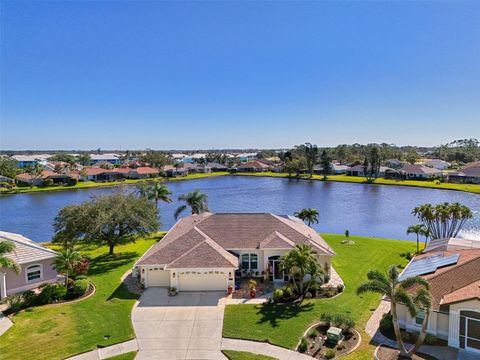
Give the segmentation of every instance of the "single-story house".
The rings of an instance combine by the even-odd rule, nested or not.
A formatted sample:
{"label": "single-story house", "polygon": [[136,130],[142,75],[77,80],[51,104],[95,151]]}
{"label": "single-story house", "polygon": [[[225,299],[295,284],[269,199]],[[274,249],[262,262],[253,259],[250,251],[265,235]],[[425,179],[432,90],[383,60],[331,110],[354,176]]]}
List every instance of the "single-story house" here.
{"label": "single-story house", "polygon": [[17,167],[22,168],[38,165],[46,165],[48,159],[53,155],[45,154],[37,154],[33,155],[15,155],[11,157],[13,159],[17,161]]}
{"label": "single-story house", "polygon": [[427,161],[422,164],[428,167],[434,168],[438,170],[444,170],[450,167],[452,165],[448,162],[444,161],[440,159],[431,159]]}
{"label": "single-story house", "polygon": [[[467,350],[480,357],[480,242],[472,240],[468,241],[461,239],[444,239],[433,241],[428,245],[423,254],[414,257],[400,275],[400,280],[415,275],[421,276],[428,281],[433,299],[430,317],[427,326],[428,333],[441,339],[447,340],[449,346]],[[400,327],[410,332],[419,332],[425,315],[424,311],[419,312],[413,319],[403,304],[397,307]]]}
{"label": "single-story house", "polygon": [[475,162],[469,163],[461,168],[456,172],[448,174],[447,179],[448,182],[459,183],[463,183],[480,184],[480,160]]}
{"label": "single-story house", "polygon": [[40,174],[36,176],[26,173],[20,174],[16,176],[17,181],[25,183],[34,186],[39,186],[43,184],[45,180],[51,179],[54,184],[65,184],[69,182],[73,178],[78,178],[78,176],[73,173],[58,173],[53,171],[45,170],[40,173]]}
{"label": "single-story house", "polygon": [[106,169],[98,167],[93,167],[89,168],[84,168],[80,173],[80,180],[85,181],[99,181],[97,182],[105,181],[105,182],[122,180],[128,174],[130,170],[129,168],[122,168]]}
{"label": "single-story house", "polygon": [[0,176],[0,182],[9,183],[14,183],[14,180],[11,178],[1,175]]}
{"label": "single-story house", "polygon": [[432,178],[436,176],[442,176],[442,171],[433,168],[418,164],[406,164],[400,169],[405,175],[405,179],[428,179]]}
{"label": "single-story house", "polygon": [[184,176],[188,175],[188,170],[182,167],[177,167],[170,165],[165,165],[163,168],[163,170],[166,174],[167,176],[172,177],[180,176]]}
{"label": "single-story house", "polygon": [[251,162],[246,162],[241,164],[237,166],[237,171],[240,172],[263,172],[271,170],[271,166],[259,161],[249,161]]}
{"label": "single-story house", "polygon": [[11,242],[15,245],[15,249],[12,253],[7,253],[6,257],[16,262],[21,268],[20,275],[8,269],[0,269],[0,299],[14,293],[22,292],[36,288],[44,283],[53,283],[58,281],[59,277],[53,266],[54,259],[58,253],[54,251],[44,247],[21,235],[2,231],[0,231],[0,241],[7,241]]}
{"label": "single-story house", "polygon": [[[360,165],[356,165],[348,169],[346,169],[346,175],[351,176],[365,176],[363,163]],[[379,170],[378,177],[384,177],[386,172],[386,171],[393,170],[385,166],[380,166]]]}
{"label": "single-story house", "polygon": [[236,272],[238,276],[268,277],[275,282],[282,282],[288,279],[279,266],[280,257],[298,244],[310,244],[317,253],[318,261],[329,274],[331,266],[331,258],[336,254],[314,229],[310,228],[298,219],[290,216],[283,216],[266,213],[204,213],[199,215],[192,215],[179,220],[160,242],[152,246],[134,265],[134,273],[146,287],[162,286],[167,287],[174,287],[180,291],[226,291],[230,285],[234,288]]}
{"label": "single-story house", "polygon": [[117,154],[91,154],[90,156],[92,165],[97,165],[103,163],[108,163],[114,165],[120,165],[122,162],[119,155]]}
{"label": "single-story house", "polygon": [[207,165],[185,163],[183,167],[189,172],[187,173],[211,173],[212,169]]}
{"label": "single-story house", "polygon": [[129,178],[139,179],[152,178],[159,176],[160,171],[158,169],[150,167],[137,167],[137,168],[129,170],[128,175]]}
{"label": "single-story house", "polygon": [[[350,168],[349,166],[336,163],[331,163],[331,166],[330,173],[336,175],[342,174],[346,174],[347,171],[351,169]],[[318,174],[322,174],[323,168],[321,165],[317,165],[315,166],[314,167],[314,173]]]}
{"label": "single-story house", "polygon": [[213,162],[209,162],[208,164],[207,162],[207,166],[211,168],[211,171],[215,172],[228,171],[228,166],[219,163]]}
{"label": "single-story house", "polygon": [[243,162],[251,161],[256,159],[257,157],[257,153],[238,153],[240,154],[235,154],[235,158],[240,161]]}
{"label": "single-story house", "polygon": [[397,159],[389,159],[385,161],[384,165],[387,167],[394,169],[399,169],[407,162]]}

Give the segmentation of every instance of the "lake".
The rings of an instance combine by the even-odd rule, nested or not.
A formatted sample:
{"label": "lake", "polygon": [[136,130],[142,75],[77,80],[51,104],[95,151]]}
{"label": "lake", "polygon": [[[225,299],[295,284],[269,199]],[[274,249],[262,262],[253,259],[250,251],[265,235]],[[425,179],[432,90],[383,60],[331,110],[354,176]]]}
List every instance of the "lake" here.
{"label": "lake", "polygon": [[[459,202],[470,207],[475,212],[475,218],[468,222],[463,237],[480,238],[480,195],[463,192],[398,186],[373,185],[255,177],[227,176],[167,183],[175,201],[171,204],[160,204],[161,230],[168,230],[175,222],[173,214],[178,205],[177,196],[199,188],[208,195],[210,210],[214,212],[270,212],[278,214],[291,214],[303,208],[310,207],[318,209],[321,223],[313,225],[317,230],[324,233],[342,233],[347,229],[354,235],[414,240],[414,235],[406,236],[406,227],[417,222],[410,212],[415,206],[425,203]],[[88,200],[92,196],[118,191],[118,188],[94,188],[52,192],[17,194],[0,197],[0,230],[22,234],[38,242],[50,241],[53,233],[52,223],[55,216],[62,207],[71,204],[78,204]],[[131,185],[124,188],[135,189]]]}

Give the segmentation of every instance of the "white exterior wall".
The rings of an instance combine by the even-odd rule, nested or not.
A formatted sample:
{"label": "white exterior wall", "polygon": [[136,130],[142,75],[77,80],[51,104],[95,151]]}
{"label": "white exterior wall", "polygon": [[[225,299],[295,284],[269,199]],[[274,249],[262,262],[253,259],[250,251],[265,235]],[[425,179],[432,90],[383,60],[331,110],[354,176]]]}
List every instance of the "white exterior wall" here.
{"label": "white exterior wall", "polygon": [[460,311],[473,311],[480,312],[480,300],[476,299],[465,301],[466,302],[457,303],[450,305],[449,324],[448,345],[454,347],[458,348],[460,346],[459,341],[460,315]]}
{"label": "white exterior wall", "polygon": [[[431,311],[429,319],[427,326],[427,333],[431,335],[435,336],[441,339],[447,340],[449,332],[448,328],[449,320],[448,321],[449,315],[439,312]],[[410,316],[410,314],[405,306],[400,303],[397,307],[397,311],[398,321],[401,328],[407,331],[412,332],[420,332],[422,326],[415,323],[415,318]]]}

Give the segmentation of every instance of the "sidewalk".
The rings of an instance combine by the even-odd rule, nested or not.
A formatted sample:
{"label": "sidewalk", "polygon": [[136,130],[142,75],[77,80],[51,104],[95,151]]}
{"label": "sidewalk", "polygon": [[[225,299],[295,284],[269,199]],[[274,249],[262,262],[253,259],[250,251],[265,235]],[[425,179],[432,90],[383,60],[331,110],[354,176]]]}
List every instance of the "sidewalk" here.
{"label": "sidewalk", "polygon": [[4,315],[2,311],[0,311],[0,336],[8,330],[13,324],[9,318]]}
{"label": "sidewalk", "polygon": [[96,349],[89,352],[77,355],[65,360],[96,360],[107,359],[119,355],[131,352],[138,351],[137,339],[132,340],[110,346],[108,347]]}

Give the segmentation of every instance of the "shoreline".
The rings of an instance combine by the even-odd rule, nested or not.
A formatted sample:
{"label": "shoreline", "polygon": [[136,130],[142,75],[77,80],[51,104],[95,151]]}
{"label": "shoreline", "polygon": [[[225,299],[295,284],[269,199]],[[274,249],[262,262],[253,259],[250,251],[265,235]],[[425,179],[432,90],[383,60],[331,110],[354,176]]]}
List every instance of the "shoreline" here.
{"label": "shoreline", "polygon": [[154,181],[166,182],[183,181],[223,176],[239,176],[278,178],[307,181],[319,181],[334,182],[353,183],[367,185],[378,185],[401,186],[443,190],[460,191],[475,194],[480,194],[480,184],[467,184],[445,183],[436,184],[434,181],[422,180],[392,180],[381,178],[376,179],[373,183],[367,183],[364,177],[357,176],[337,175],[330,175],[325,181],[322,175],[314,175],[311,177],[302,176],[298,177],[294,176],[290,176],[286,173],[263,172],[247,173],[214,172],[207,174],[190,174],[183,177],[164,177],[145,179],[128,179],[123,181],[99,183],[91,181],[85,182],[80,182],[76,185],[72,186],[55,186],[43,188],[34,186],[30,188],[19,188],[13,191],[0,191],[0,196],[13,195],[17,194],[61,191],[107,187],[114,187],[124,185],[132,185],[143,182]]}

